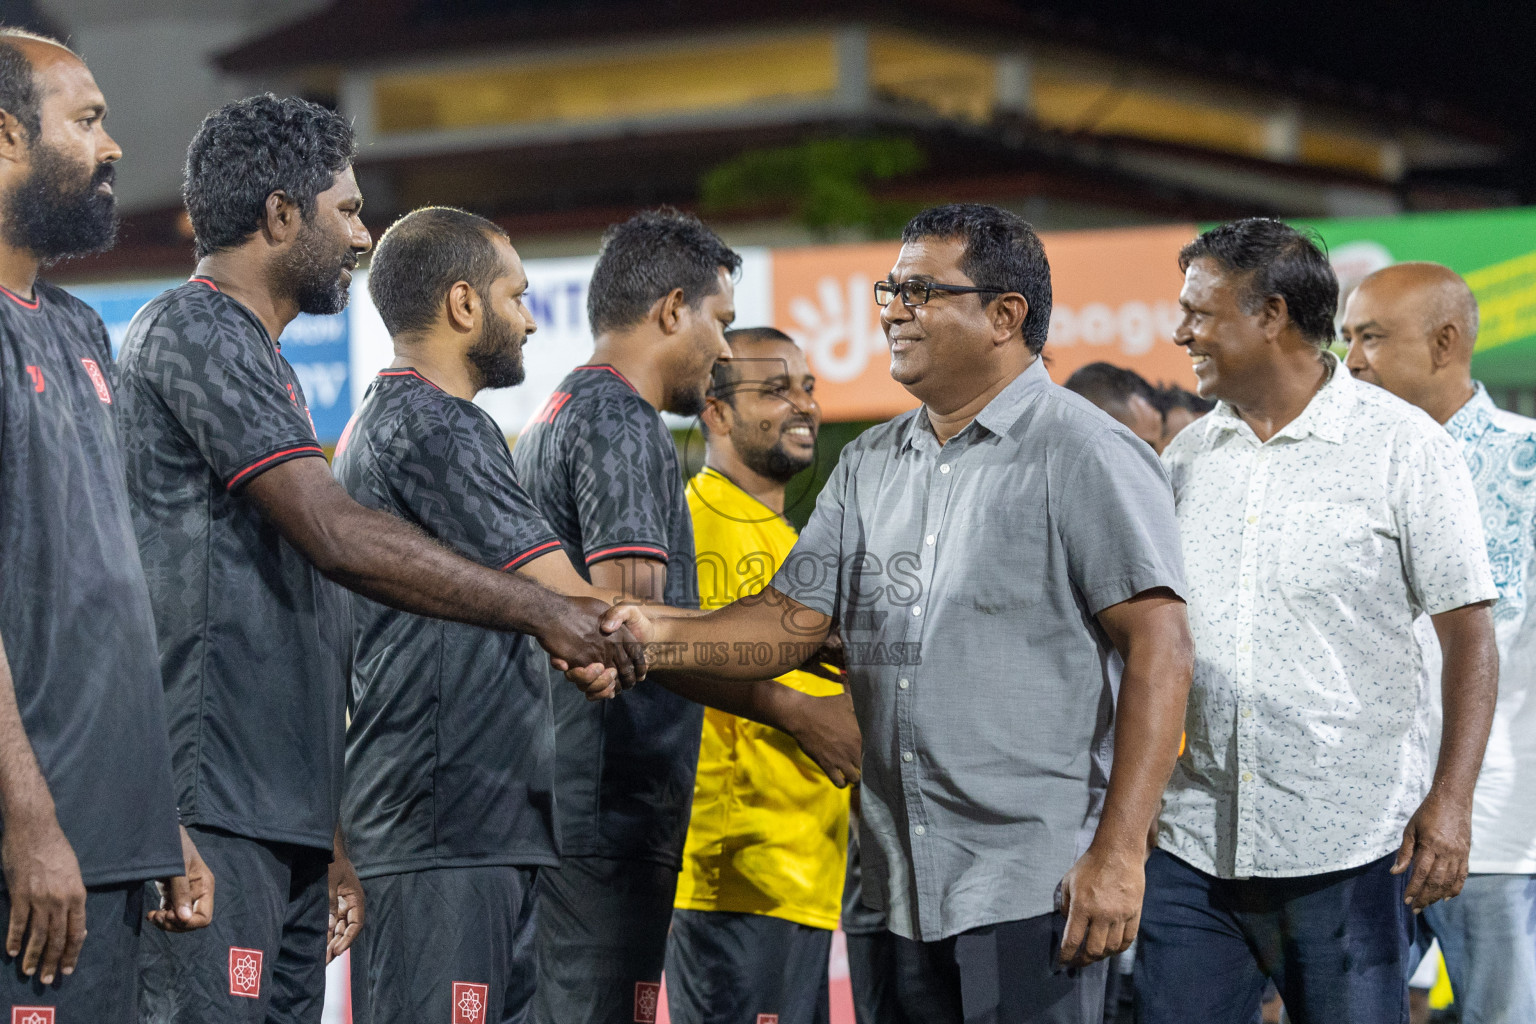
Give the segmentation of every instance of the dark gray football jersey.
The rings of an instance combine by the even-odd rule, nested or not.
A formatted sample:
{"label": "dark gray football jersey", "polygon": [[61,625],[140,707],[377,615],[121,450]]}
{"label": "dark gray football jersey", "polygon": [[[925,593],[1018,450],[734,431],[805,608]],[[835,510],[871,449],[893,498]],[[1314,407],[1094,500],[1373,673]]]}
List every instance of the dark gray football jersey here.
{"label": "dark gray football jersey", "polygon": [[61,290],[38,281],[32,301],[0,288],[0,602],[0,625],[23,726],[53,798],[60,825],[74,850],[85,884],[95,886],[165,877],[182,873],[152,609],[133,530],[114,415],[118,402],[106,330],[96,312]]}
{"label": "dark gray football jersey", "polygon": [[[557,864],[553,784],[555,750],[547,657],[533,638],[410,614],[353,594],[356,637],[342,817],[350,857],[362,877],[442,867]],[[381,372],[343,435],[333,467],[338,479],[359,503],[398,516],[464,557],[494,569],[512,571],[562,546],[518,483],[505,439],[487,412],[440,389],[409,368]]]}
{"label": "dark gray football jersey", "polygon": [[341,588],[329,583],[241,491],[257,475],[294,458],[322,457],[297,377],[255,314],[204,279],[194,279],[153,299],[131,322],[120,357],[120,402],[130,499],[157,625],[175,775],[183,820],[263,840],[330,848],[336,826],[342,775],[346,681],[350,670],[350,607]]}
{"label": "dark gray football jersey", "polygon": [[[517,442],[513,455],[519,478],[560,539],[577,570],[590,579],[589,566],[606,559],[636,556],[667,563],[666,604],[679,607],[698,607],[692,526],[675,446],[658,412],[611,366],[585,366],[568,375]],[[702,723],[703,707],[647,682],[611,701],[590,702],[562,679],[554,688],[557,752],[556,788],[563,850],[566,854],[649,860],[679,867],[690,813]]]}

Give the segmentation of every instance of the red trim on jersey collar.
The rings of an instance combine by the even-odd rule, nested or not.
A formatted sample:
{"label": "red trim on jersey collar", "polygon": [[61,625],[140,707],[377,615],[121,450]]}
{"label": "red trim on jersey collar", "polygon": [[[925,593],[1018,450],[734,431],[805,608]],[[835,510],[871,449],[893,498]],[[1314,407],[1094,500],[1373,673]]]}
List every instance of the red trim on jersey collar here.
{"label": "red trim on jersey collar", "polygon": [[189,283],[199,283],[205,285],[216,292],[220,291],[217,285],[209,278],[199,276],[189,277]]}
{"label": "red trim on jersey collar", "polygon": [[444,390],[434,383],[412,368],[385,369],[377,374],[380,377],[390,377],[413,376],[427,383],[434,388],[441,391]]}
{"label": "red trim on jersey collar", "polygon": [[608,372],[614,375],[633,391],[638,394],[638,389],[621,373],[611,366],[606,364],[589,364],[576,367],[575,370],[600,370]]}
{"label": "red trim on jersey collar", "polygon": [[0,292],[18,304],[27,309],[35,311],[40,308],[40,297],[28,300],[13,292],[10,289],[0,286]]}

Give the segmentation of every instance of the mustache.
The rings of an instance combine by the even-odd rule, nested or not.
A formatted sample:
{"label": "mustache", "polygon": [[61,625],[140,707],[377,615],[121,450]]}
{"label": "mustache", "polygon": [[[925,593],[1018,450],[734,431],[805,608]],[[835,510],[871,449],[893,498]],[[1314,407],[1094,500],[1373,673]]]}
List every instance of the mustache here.
{"label": "mustache", "polygon": [[105,162],[98,165],[92,176],[90,187],[94,188],[103,184],[111,185],[115,183],[116,171],[116,166],[114,162]]}
{"label": "mustache", "polygon": [[805,416],[798,416],[791,419],[786,420],[780,431],[781,434],[789,429],[798,426],[803,426],[810,430],[813,435],[819,433],[815,422],[811,417]]}

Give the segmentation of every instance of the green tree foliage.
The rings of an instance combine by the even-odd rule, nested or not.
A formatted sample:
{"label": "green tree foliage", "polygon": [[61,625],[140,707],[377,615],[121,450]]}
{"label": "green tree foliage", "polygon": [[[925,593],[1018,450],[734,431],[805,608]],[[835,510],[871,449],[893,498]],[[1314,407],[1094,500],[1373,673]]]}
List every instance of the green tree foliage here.
{"label": "green tree foliage", "polygon": [[879,200],[869,186],[920,170],[927,158],[911,138],[884,138],[816,140],[786,147],[748,151],[708,171],[701,182],[701,200],[705,213],[737,213],[770,204],[791,204],[795,218],[821,237],[854,229],[871,237],[894,237],[920,205]]}

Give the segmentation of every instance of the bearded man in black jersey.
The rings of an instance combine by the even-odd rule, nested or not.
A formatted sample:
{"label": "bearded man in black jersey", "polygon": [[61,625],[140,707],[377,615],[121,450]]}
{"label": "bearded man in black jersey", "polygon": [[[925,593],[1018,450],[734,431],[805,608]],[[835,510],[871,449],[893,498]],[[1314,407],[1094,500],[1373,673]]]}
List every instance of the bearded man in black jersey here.
{"label": "bearded man in black jersey", "polygon": [[117,225],[112,183],[120,150],[103,126],[106,102],[80,58],[53,39],[0,29],[0,551],[0,855],[4,869],[0,916],[8,917],[5,970],[0,970],[0,1000],[18,1020],[127,1023],[135,1019],[137,958],[148,880],[166,880],[150,919],[164,929],[183,930],[206,926],[213,909],[212,879],[176,819],[151,608],[132,528],[115,420],[114,370],[106,331],[98,315],[77,299],[36,277],[45,263],[110,247]]}
{"label": "bearded man in black jersey", "polygon": [[230,104],[208,115],[189,148],[184,193],[199,261],[192,279],[152,300],[135,318],[123,345],[121,402],[134,518],[155,609],[180,811],[228,895],[224,912],[206,932],[146,944],[142,1000],[144,1021],[318,1023],[323,1009],[325,963],[349,945],[363,922],[362,892],[337,832],[342,775],[346,688],[351,662],[350,611],[337,584],[404,611],[530,635],[552,656],[604,667],[604,681],[586,690],[595,697],[637,678],[640,655],[630,642],[609,643],[595,631],[600,601],[559,596],[520,574],[498,572],[453,554],[398,518],[360,505],[331,477],[296,374],[281,354],[282,331],[299,313],[334,314],[345,308],[351,271],[372,243],[360,217],[363,200],[350,165],[355,148],[349,124],[336,113],[306,101],[265,95]]}

